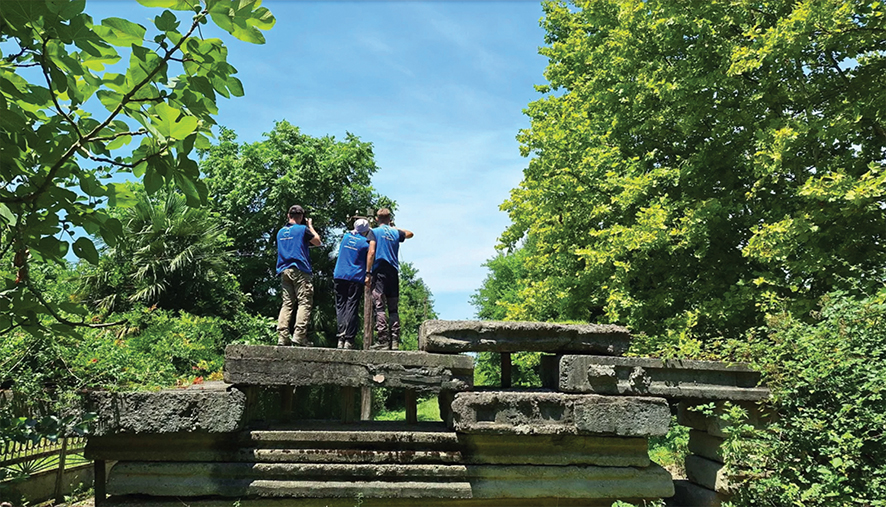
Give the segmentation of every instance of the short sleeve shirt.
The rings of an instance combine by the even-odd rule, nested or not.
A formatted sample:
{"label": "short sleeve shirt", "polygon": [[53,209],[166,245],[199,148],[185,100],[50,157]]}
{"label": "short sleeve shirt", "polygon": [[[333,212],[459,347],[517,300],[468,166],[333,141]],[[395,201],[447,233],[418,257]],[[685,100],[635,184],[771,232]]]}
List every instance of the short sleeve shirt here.
{"label": "short sleeve shirt", "polygon": [[399,246],[406,238],[406,232],[387,225],[383,225],[372,229],[377,242],[375,261],[373,267],[374,272],[377,268],[379,263],[383,261],[388,263],[395,269],[399,271],[399,259],[398,261]]}
{"label": "short sleeve shirt", "polygon": [[294,267],[303,272],[308,274],[312,273],[309,251],[309,245],[314,236],[305,225],[299,224],[291,224],[281,228],[278,232],[276,237],[277,247],[277,258],[276,271],[278,275],[287,269]]}
{"label": "short sleeve shirt", "polygon": [[371,241],[375,241],[373,232],[369,230],[368,237],[350,232],[345,233],[342,239],[333,275],[335,280],[343,280],[361,282],[365,280],[367,268],[367,256]]}

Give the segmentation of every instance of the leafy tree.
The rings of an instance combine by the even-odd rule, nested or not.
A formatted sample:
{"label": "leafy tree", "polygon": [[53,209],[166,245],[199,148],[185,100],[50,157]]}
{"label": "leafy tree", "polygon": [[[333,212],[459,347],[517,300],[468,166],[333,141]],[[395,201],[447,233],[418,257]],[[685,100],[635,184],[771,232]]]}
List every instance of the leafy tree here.
{"label": "leafy tree", "polygon": [[520,287],[526,275],[523,266],[524,258],[528,249],[518,248],[512,251],[499,251],[496,256],[484,263],[489,272],[481,286],[470,298],[471,303],[476,309],[476,316],[482,320],[506,320],[509,306],[517,305],[521,301],[520,292]]}
{"label": "leafy tree", "polygon": [[418,274],[418,270],[410,262],[402,262],[400,266],[400,294],[399,307],[401,326],[401,342],[404,350],[418,350],[418,333],[422,322],[439,318],[434,309],[433,295],[429,288]]}
{"label": "leafy tree", "polygon": [[544,4],[548,85],[537,87],[545,96],[527,107],[532,127],[520,133],[521,152],[530,158],[523,180],[503,206],[513,221],[500,240],[511,249],[526,238],[519,303],[507,306],[507,318],[598,320],[621,323],[653,335],[738,336],[761,321],[763,313],[784,303],[796,315],[807,315],[822,295],[837,288],[869,290],[882,284],[886,253],[882,246],[886,229],[886,89],[881,81],[886,69],[886,8],[882,3],[804,0],[695,2],[596,0],[573,5],[554,1]]}
{"label": "leafy tree", "polygon": [[287,209],[293,204],[302,204],[323,240],[323,246],[311,249],[316,309],[312,314],[312,329],[332,338],[335,334],[334,296],[332,276],[337,235],[347,228],[353,214],[392,205],[390,200],[374,192],[370,178],[377,170],[371,145],[350,134],[341,142],[330,136],[317,138],[301,133],[298,128],[282,120],[267,134],[265,140],[249,144],[239,144],[232,130],[222,129],[220,144],[210,148],[202,164],[209,190],[212,208],[221,215],[236,252],[234,271],[242,287],[251,297],[250,309],[265,315],[274,315],[279,309],[279,279],[275,272],[276,256],[276,232],[285,222]]}
{"label": "leafy tree", "polygon": [[[109,213],[110,208],[134,204],[134,197],[125,185],[106,181],[112,174],[126,172],[143,179],[149,194],[170,183],[179,189],[193,206],[204,201],[208,193],[192,155],[194,147],[207,148],[218,96],[243,95],[243,88],[227,58],[227,49],[221,40],[203,38],[198,27],[210,20],[239,39],[254,43],[264,43],[260,30],[272,28],[275,17],[257,1],[211,0],[139,0],[143,5],[167,8],[156,16],[151,29],[121,18],[107,18],[96,24],[84,11],[85,0],[5,0],[0,3],[0,42],[6,52],[0,56],[0,236],[0,257],[13,256],[15,275],[4,277],[0,301],[0,334],[20,326],[35,330],[40,324],[39,316],[48,314],[67,325],[90,325],[84,321],[71,321],[60,312],[81,312],[67,301],[49,301],[31,284],[28,269],[32,262],[61,262],[70,247],[79,258],[98,264],[99,253],[89,237],[74,237],[78,226],[115,247],[123,224]],[[122,74],[105,68],[128,56],[129,62]],[[95,118],[90,112],[90,104],[103,105],[109,113]],[[128,153],[120,150],[135,139],[137,146]],[[173,11],[189,12],[178,17]]]}
{"label": "leafy tree", "polygon": [[231,241],[225,233],[218,215],[206,209],[188,207],[185,196],[171,189],[158,193],[151,199],[143,189],[136,188],[137,201],[135,206],[111,213],[123,224],[123,233],[116,245],[107,249],[97,267],[91,269],[83,279],[83,297],[94,307],[106,312],[127,310],[135,302],[172,310],[182,310],[201,315],[231,316],[242,308],[244,299],[235,276],[229,271],[232,263]]}

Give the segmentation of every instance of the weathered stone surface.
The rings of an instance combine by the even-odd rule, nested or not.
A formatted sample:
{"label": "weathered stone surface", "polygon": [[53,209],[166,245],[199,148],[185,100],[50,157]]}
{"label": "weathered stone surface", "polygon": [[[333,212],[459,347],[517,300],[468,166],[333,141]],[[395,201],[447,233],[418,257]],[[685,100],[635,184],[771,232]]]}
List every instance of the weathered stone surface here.
{"label": "weathered stone surface", "polygon": [[536,392],[470,392],[457,394],[452,406],[455,430],[461,433],[479,433],[533,435],[560,435],[565,434],[588,435],[606,435],[640,437],[663,435],[667,433],[670,416],[669,408],[665,399],[644,397],[615,397]]}
{"label": "weathered stone surface", "polygon": [[[569,499],[556,497],[524,499],[510,499],[505,506],[498,499],[481,499],[431,498],[425,497],[418,500],[410,498],[367,497],[363,495],[361,507],[572,507],[611,507],[613,499]],[[356,503],[356,496],[349,498],[306,498],[290,499],[268,498],[237,498],[239,507],[354,507]],[[182,497],[113,496],[104,502],[102,507],[182,507]],[[186,502],[189,507],[231,507],[232,503],[231,499],[221,498],[192,498]],[[633,503],[641,503],[630,499],[621,499]]]}
{"label": "weathered stone surface", "polygon": [[665,360],[646,358],[595,356],[587,355],[562,355],[559,360],[558,384],[552,387],[564,392],[605,394],[610,395],[645,395],[660,396],[672,399],[755,401],[767,398],[770,394],[767,387],[757,387],[761,375],[742,364],[733,364],[711,361]]}
{"label": "weathered stone surface", "polygon": [[237,460],[241,461],[271,463],[337,463],[392,464],[458,464],[463,462],[460,451],[397,450],[369,449],[330,449],[326,448],[274,449],[258,449],[243,449]]}
{"label": "weathered stone surface", "polygon": [[[726,438],[725,429],[730,425],[720,416],[725,412],[724,402],[717,402],[713,414],[707,415],[693,408],[699,403],[682,401],[678,404],[677,419],[678,424],[721,438]],[[768,417],[762,414],[757,404],[750,402],[735,402],[746,411],[748,418],[743,422],[753,425],[758,428],[764,427],[767,423]]]}
{"label": "weathered stone surface", "polygon": [[97,414],[92,435],[101,436],[119,433],[155,433],[164,434],[184,432],[227,433],[239,430],[243,427],[245,420],[246,396],[237,389],[226,390],[208,389],[204,390],[171,390],[155,392],[90,392],[84,395],[87,410]]}
{"label": "weathered stone surface", "polygon": [[[362,424],[338,425],[330,424],[327,430],[317,428],[285,430],[254,430],[243,433],[242,444],[254,447],[316,447],[321,442],[324,447],[337,448],[385,448],[408,449],[455,449],[460,444],[455,432],[436,430],[430,431],[417,428],[413,425],[414,430],[409,431],[396,424],[383,424],[360,423]],[[431,428],[443,428],[435,425]],[[368,431],[367,427],[376,428]]]}
{"label": "weathered stone surface", "polygon": [[112,468],[108,483],[108,493],[113,495],[142,494],[157,496],[181,496],[186,497],[212,495],[231,497],[248,496],[274,497],[355,498],[359,492],[368,497],[433,498],[470,498],[470,486],[465,480],[466,468],[459,465],[397,465],[329,464],[255,463],[165,463],[121,462]]}
{"label": "weathered stone surface", "polygon": [[689,481],[719,493],[728,494],[731,487],[724,468],[723,464],[695,455],[688,455],[685,460],[685,464],[686,474]]}
{"label": "weathered stone surface", "polygon": [[672,498],[667,500],[666,505],[669,507],[720,507],[728,497],[711,490],[684,480],[674,481],[675,494]]}
{"label": "weathered stone surface", "polygon": [[355,387],[378,387],[405,388],[427,393],[438,393],[442,390],[460,391],[470,389],[473,384],[473,359],[468,356],[396,351],[350,350],[337,349],[263,346],[230,345],[226,348],[224,377],[226,382],[238,385],[287,385],[292,386],[335,385]]}
{"label": "weathered stone surface", "polygon": [[657,499],[673,496],[674,490],[670,474],[657,464],[646,468],[577,466],[488,466],[467,466],[467,473],[471,486],[473,498],[494,498],[502,500],[521,498],[548,497],[598,499]]}
{"label": "weathered stone surface", "polygon": [[622,499],[653,499],[672,496],[673,487],[668,473],[656,465],[644,468],[621,467],[535,466],[380,465],[188,463],[154,463],[122,462],[111,470],[107,491],[113,495],[143,495],[188,497],[213,495],[226,497],[305,498],[356,498],[359,493],[365,498],[409,498],[492,499],[512,505],[521,505],[515,501],[554,498],[567,500]]}
{"label": "weathered stone surface", "polygon": [[463,462],[467,464],[528,465],[590,465],[616,467],[646,467],[650,465],[647,439],[641,438],[584,436],[568,435],[517,435],[463,434],[459,436],[463,451]]}
{"label": "weathered stone surface", "polygon": [[158,433],[150,434],[119,433],[103,436],[89,436],[85,450],[86,459],[113,461],[121,460],[132,461],[220,461],[237,460],[239,453],[237,443],[238,437],[237,433]]}
{"label": "weathered stone surface", "polygon": [[722,449],[722,445],[725,440],[723,438],[711,435],[709,433],[696,430],[690,430],[689,435],[689,441],[688,448],[691,453],[723,464]]}
{"label": "weathered stone surface", "polygon": [[472,351],[516,352],[525,351],[590,353],[608,355],[619,355],[627,351],[631,341],[629,331],[625,328],[613,325],[573,325],[531,322],[471,321],[455,321],[429,320],[422,323],[419,339],[419,349],[429,352],[454,353]]}

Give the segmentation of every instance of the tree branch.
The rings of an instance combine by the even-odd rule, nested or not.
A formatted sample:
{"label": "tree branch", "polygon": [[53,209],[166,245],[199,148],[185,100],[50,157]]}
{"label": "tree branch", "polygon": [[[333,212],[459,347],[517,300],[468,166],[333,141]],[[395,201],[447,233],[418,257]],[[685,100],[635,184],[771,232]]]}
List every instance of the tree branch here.
{"label": "tree branch", "polygon": [[74,327],[84,327],[96,329],[117,326],[128,322],[125,320],[110,323],[96,324],[91,324],[84,322],[75,322],[64,318],[49,306],[48,302],[43,298],[42,294],[33,287],[30,280],[26,278],[25,284],[28,289],[53,318],[55,318],[60,323]]}
{"label": "tree branch", "polygon": [[50,96],[59,114],[63,116],[72,126],[78,137],[79,142],[83,142],[83,135],[75,121],[66,113],[62,109],[52,88],[52,83],[46,61],[47,58],[46,51],[49,38],[43,40],[41,57],[41,61],[40,63]]}
{"label": "tree branch", "polygon": [[147,130],[141,129],[137,131],[123,132],[119,133],[109,136],[104,136],[93,138],[90,142],[105,141],[110,141],[120,137],[126,136],[130,136],[143,135],[147,133]]}
{"label": "tree branch", "polygon": [[[85,136],[85,142],[89,142],[102,130],[108,126],[131,100],[133,96],[153,78],[173,55],[188,39],[199,26],[201,20],[209,13],[205,9],[193,22],[189,30],[172,49],[168,50],[158,65],[144,78],[122,97],[120,102],[106,119]],[[73,144],[50,169],[44,181],[32,193],[11,198],[0,198],[0,203],[18,203],[34,201],[47,190],[63,165],[83,146],[83,139]]]}

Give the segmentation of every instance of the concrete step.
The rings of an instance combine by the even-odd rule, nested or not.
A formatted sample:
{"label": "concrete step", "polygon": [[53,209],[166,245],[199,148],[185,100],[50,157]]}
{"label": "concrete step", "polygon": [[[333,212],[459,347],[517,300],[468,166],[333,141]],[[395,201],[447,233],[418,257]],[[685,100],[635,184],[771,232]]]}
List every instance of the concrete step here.
{"label": "concrete step", "polygon": [[229,497],[233,496],[341,498],[354,497],[361,492],[366,497],[394,497],[464,498],[470,495],[470,486],[465,479],[466,468],[458,465],[423,465],[288,463],[182,463],[123,462],[114,466],[110,473],[107,488],[108,493],[114,495],[147,494],[154,496],[194,496],[213,495]]}
{"label": "concrete step", "polygon": [[254,449],[242,449],[238,455],[238,461],[265,463],[335,463],[398,464],[457,464],[462,462],[462,453],[457,451],[397,450],[347,449],[322,449],[312,448],[290,449]]}

